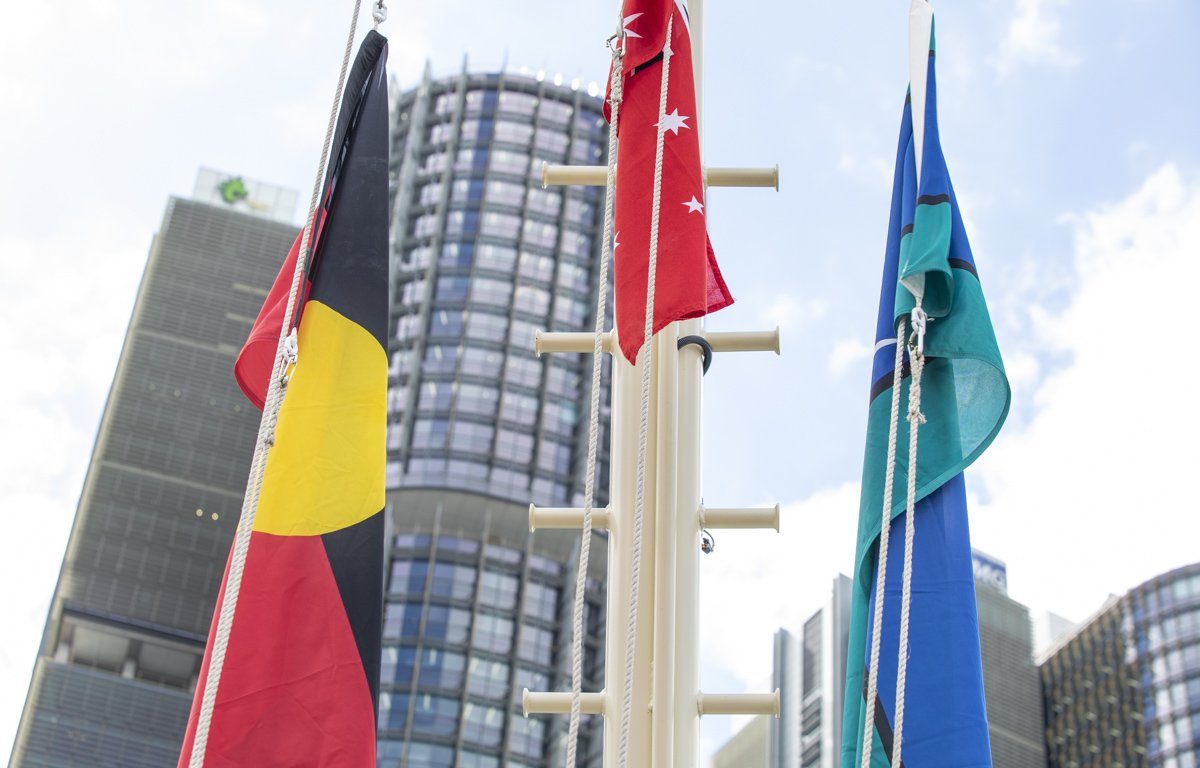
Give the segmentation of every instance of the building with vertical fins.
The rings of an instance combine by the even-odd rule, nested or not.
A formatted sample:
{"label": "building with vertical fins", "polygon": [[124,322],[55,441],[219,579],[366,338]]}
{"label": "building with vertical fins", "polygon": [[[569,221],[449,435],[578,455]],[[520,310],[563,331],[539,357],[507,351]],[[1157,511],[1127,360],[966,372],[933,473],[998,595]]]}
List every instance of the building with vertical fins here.
{"label": "building with vertical fins", "polygon": [[[774,768],[838,768],[841,762],[842,727],[845,698],[846,659],[853,581],[840,574],[833,581],[829,600],[801,624],[799,636],[785,629],[778,630],[773,639],[774,663],[772,685],[780,690],[780,717],[757,719],[737,734],[716,755],[731,764],[764,765]],[[1033,660],[1032,629],[1028,608],[1007,596],[1006,564],[976,550],[973,554],[976,598],[993,768],[1041,768],[1047,764],[1042,739],[1042,703],[1038,669]]]}
{"label": "building with vertical fins", "polygon": [[233,383],[231,367],[280,263],[295,236],[295,192],[203,169],[192,199],[171,198],[151,248],[89,466],[10,761],[10,766],[162,768],[176,762],[216,597],[240,508],[259,416]]}
{"label": "building with vertical fins", "polygon": [[1200,761],[1200,562],[1166,572],[1119,597],[1113,596],[1092,616],[1043,654],[1040,665],[1044,702],[1045,738],[1049,768],[1088,768],[1095,766],[1134,768],[1194,768]]}
{"label": "building with vertical fins", "polygon": [[[542,189],[542,163],[602,164],[608,141],[599,98],[580,89],[515,74],[466,74],[444,79],[426,76],[417,88],[400,93],[394,101],[392,325],[387,479],[391,543],[380,704],[379,767],[520,768],[560,764],[565,747],[566,719],[521,715],[521,690],[569,690],[570,626],[579,532],[528,529],[528,505],[582,505],[591,363],[590,355],[534,356],[535,330],[584,331],[593,328],[603,188]],[[602,689],[605,547],[597,538],[586,597],[587,640],[584,690]],[[599,720],[584,728],[581,764],[599,760]],[[596,504],[606,503],[607,457],[601,448]]]}

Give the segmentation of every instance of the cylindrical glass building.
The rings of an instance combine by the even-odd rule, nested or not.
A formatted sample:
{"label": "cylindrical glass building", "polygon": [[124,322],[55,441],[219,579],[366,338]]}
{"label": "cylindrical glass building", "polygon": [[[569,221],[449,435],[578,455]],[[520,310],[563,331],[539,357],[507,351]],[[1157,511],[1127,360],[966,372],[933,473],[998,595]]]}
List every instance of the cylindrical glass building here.
{"label": "cylindrical glass building", "polygon": [[[569,689],[571,613],[579,533],[528,530],[528,504],[567,506],[582,502],[591,360],[585,355],[534,356],[534,330],[590,330],[593,324],[603,189],[592,188],[541,189],[542,163],[603,164],[607,139],[600,99],[579,89],[514,74],[464,74],[443,80],[426,76],[418,88],[400,93],[394,102],[392,339],[389,350],[388,500],[392,530],[380,707],[380,766],[549,766],[562,755],[565,718],[522,717],[520,691]],[[584,690],[602,689],[604,546],[594,546],[586,606],[588,637]],[[588,723],[581,753],[596,759],[601,745]],[[601,448],[597,505],[607,496],[607,456]]]}
{"label": "cylindrical glass building", "polygon": [[1076,768],[1116,766],[1158,768],[1196,768],[1200,761],[1200,562],[1161,575],[1111,601],[1045,655],[1040,665],[1045,700],[1046,740],[1050,768]]}

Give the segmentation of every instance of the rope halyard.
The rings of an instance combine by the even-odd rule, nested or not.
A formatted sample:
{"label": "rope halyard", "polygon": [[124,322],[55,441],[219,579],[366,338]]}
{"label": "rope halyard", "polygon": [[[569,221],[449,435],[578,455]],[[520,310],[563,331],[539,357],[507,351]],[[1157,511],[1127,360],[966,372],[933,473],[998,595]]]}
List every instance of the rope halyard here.
{"label": "rope halyard", "polygon": [[886,464],[880,538],[877,557],[876,593],[866,700],[861,768],[870,768],[873,745],[879,662],[889,539],[890,535],[892,501],[893,497],[899,414],[900,388],[902,381],[902,369],[906,332],[906,321],[902,317],[898,328],[891,397],[888,449]]}
{"label": "rope halyard", "polygon": [[915,531],[915,512],[917,469],[917,450],[919,426],[927,421],[921,410],[921,386],[924,363],[924,340],[927,318],[919,299],[912,312],[913,335],[909,342],[909,355],[911,363],[911,377],[908,412],[908,420],[910,425],[907,481],[907,495],[904,561],[902,579],[901,625],[898,649],[893,757],[893,766],[901,765],[905,703],[906,672],[908,660],[913,548]]}
{"label": "rope halyard", "polygon": [[[576,764],[581,711],[584,622],[583,613],[593,525],[593,514],[599,423],[602,356],[608,285],[609,265],[613,240],[618,108],[622,100],[623,80],[621,71],[624,49],[619,40],[612,46],[612,68],[610,84],[610,126],[608,144],[608,158],[602,245],[599,269],[593,351],[582,536],[572,615],[572,695],[567,747],[566,768],[574,768]],[[619,24],[619,34],[624,32]]]}
{"label": "rope halyard", "polygon": [[628,764],[628,748],[632,706],[632,696],[637,628],[637,617],[647,465],[651,369],[653,362],[652,344],[661,201],[666,109],[670,63],[673,53],[670,48],[673,24],[673,14],[668,20],[664,45],[652,199],[651,224],[648,259],[644,327],[642,351],[641,402],[636,490],[632,538],[632,557],[625,659],[621,733],[617,762],[618,768],[625,768]]}
{"label": "rope halyard", "polygon": [[285,310],[278,344],[248,478],[247,489],[235,536],[227,580],[213,640],[212,652],[189,759],[189,768],[203,768],[214,708],[241,586],[245,563],[262,486],[267,455],[274,442],[279,411],[293,367],[297,364],[295,333],[292,324],[310,253],[314,227],[329,156],[357,29],[361,0],[355,0],[352,19],[315,181]]}

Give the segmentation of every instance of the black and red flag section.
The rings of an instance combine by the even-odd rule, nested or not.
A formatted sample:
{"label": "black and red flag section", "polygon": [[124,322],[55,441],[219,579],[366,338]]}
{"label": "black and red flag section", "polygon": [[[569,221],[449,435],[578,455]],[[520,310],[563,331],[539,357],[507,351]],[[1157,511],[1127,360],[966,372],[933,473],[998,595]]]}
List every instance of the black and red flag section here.
{"label": "black and red flag section", "polygon": [[[387,39],[372,31],[363,42],[346,84],[298,319],[298,360],[280,410],[274,446],[270,449],[203,763],[211,767],[294,765],[365,768],[374,764],[382,615],[388,247]],[[298,239],[265,303],[234,369],[239,384],[250,399],[262,406],[299,244]],[[210,645],[201,672],[180,765],[188,763],[209,664]]]}

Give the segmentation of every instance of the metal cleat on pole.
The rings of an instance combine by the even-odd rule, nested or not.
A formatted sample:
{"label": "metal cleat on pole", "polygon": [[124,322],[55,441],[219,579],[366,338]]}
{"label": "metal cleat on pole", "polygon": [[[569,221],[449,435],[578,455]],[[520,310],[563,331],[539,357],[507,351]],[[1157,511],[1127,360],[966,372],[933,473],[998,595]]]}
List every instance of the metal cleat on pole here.
{"label": "metal cleat on pole", "polygon": [[[522,694],[523,715],[527,717],[532,714],[568,714],[571,710],[573,694],[569,692],[532,692],[525,688]],[[581,712],[585,714],[603,715],[605,694],[601,692],[581,693],[580,700]]]}
{"label": "metal cleat on pole", "polygon": [[[529,504],[529,531],[533,532],[539,529],[579,529],[583,527],[584,508],[561,508],[539,507]],[[608,507],[592,509],[592,525],[595,530],[606,529],[610,526],[610,511]]]}
{"label": "metal cleat on pole", "polygon": [[[739,332],[706,332],[702,336],[708,343],[713,352],[773,352],[780,355],[780,332],[778,327],[769,331]],[[550,332],[539,330],[535,333],[534,345],[535,353],[539,356],[544,353],[591,353],[594,349],[594,335],[586,332]],[[611,354],[613,349],[611,332],[602,335],[602,350]]]}
{"label": "metal cleat on pole", "polygon": [[701,506],[699,513],[699,524],[702,529],[772,529],[779,533],[780,519],[780,504],[771,507],[757,508],[708,508]]}
{"label": "metal cleat on pole", "polygon": [[[769,168],[704,168],[705,186],[714,187],[750,187],[779,189],[779,167]],[[550,165],[544,162],[542,168],[542,187],[575,185],[586,186],[606,186],[607,168],[603,166]]]}
{"label": "metal cleat on pole", "polygon": [[778,718],[780,713],[780,696],[779,689],[775,689],[772,693],[760,694],[749,693],[745,694],[711,694],[701,693],[696,696],[698,715],[732,715],[736,714],[771,715]]}

